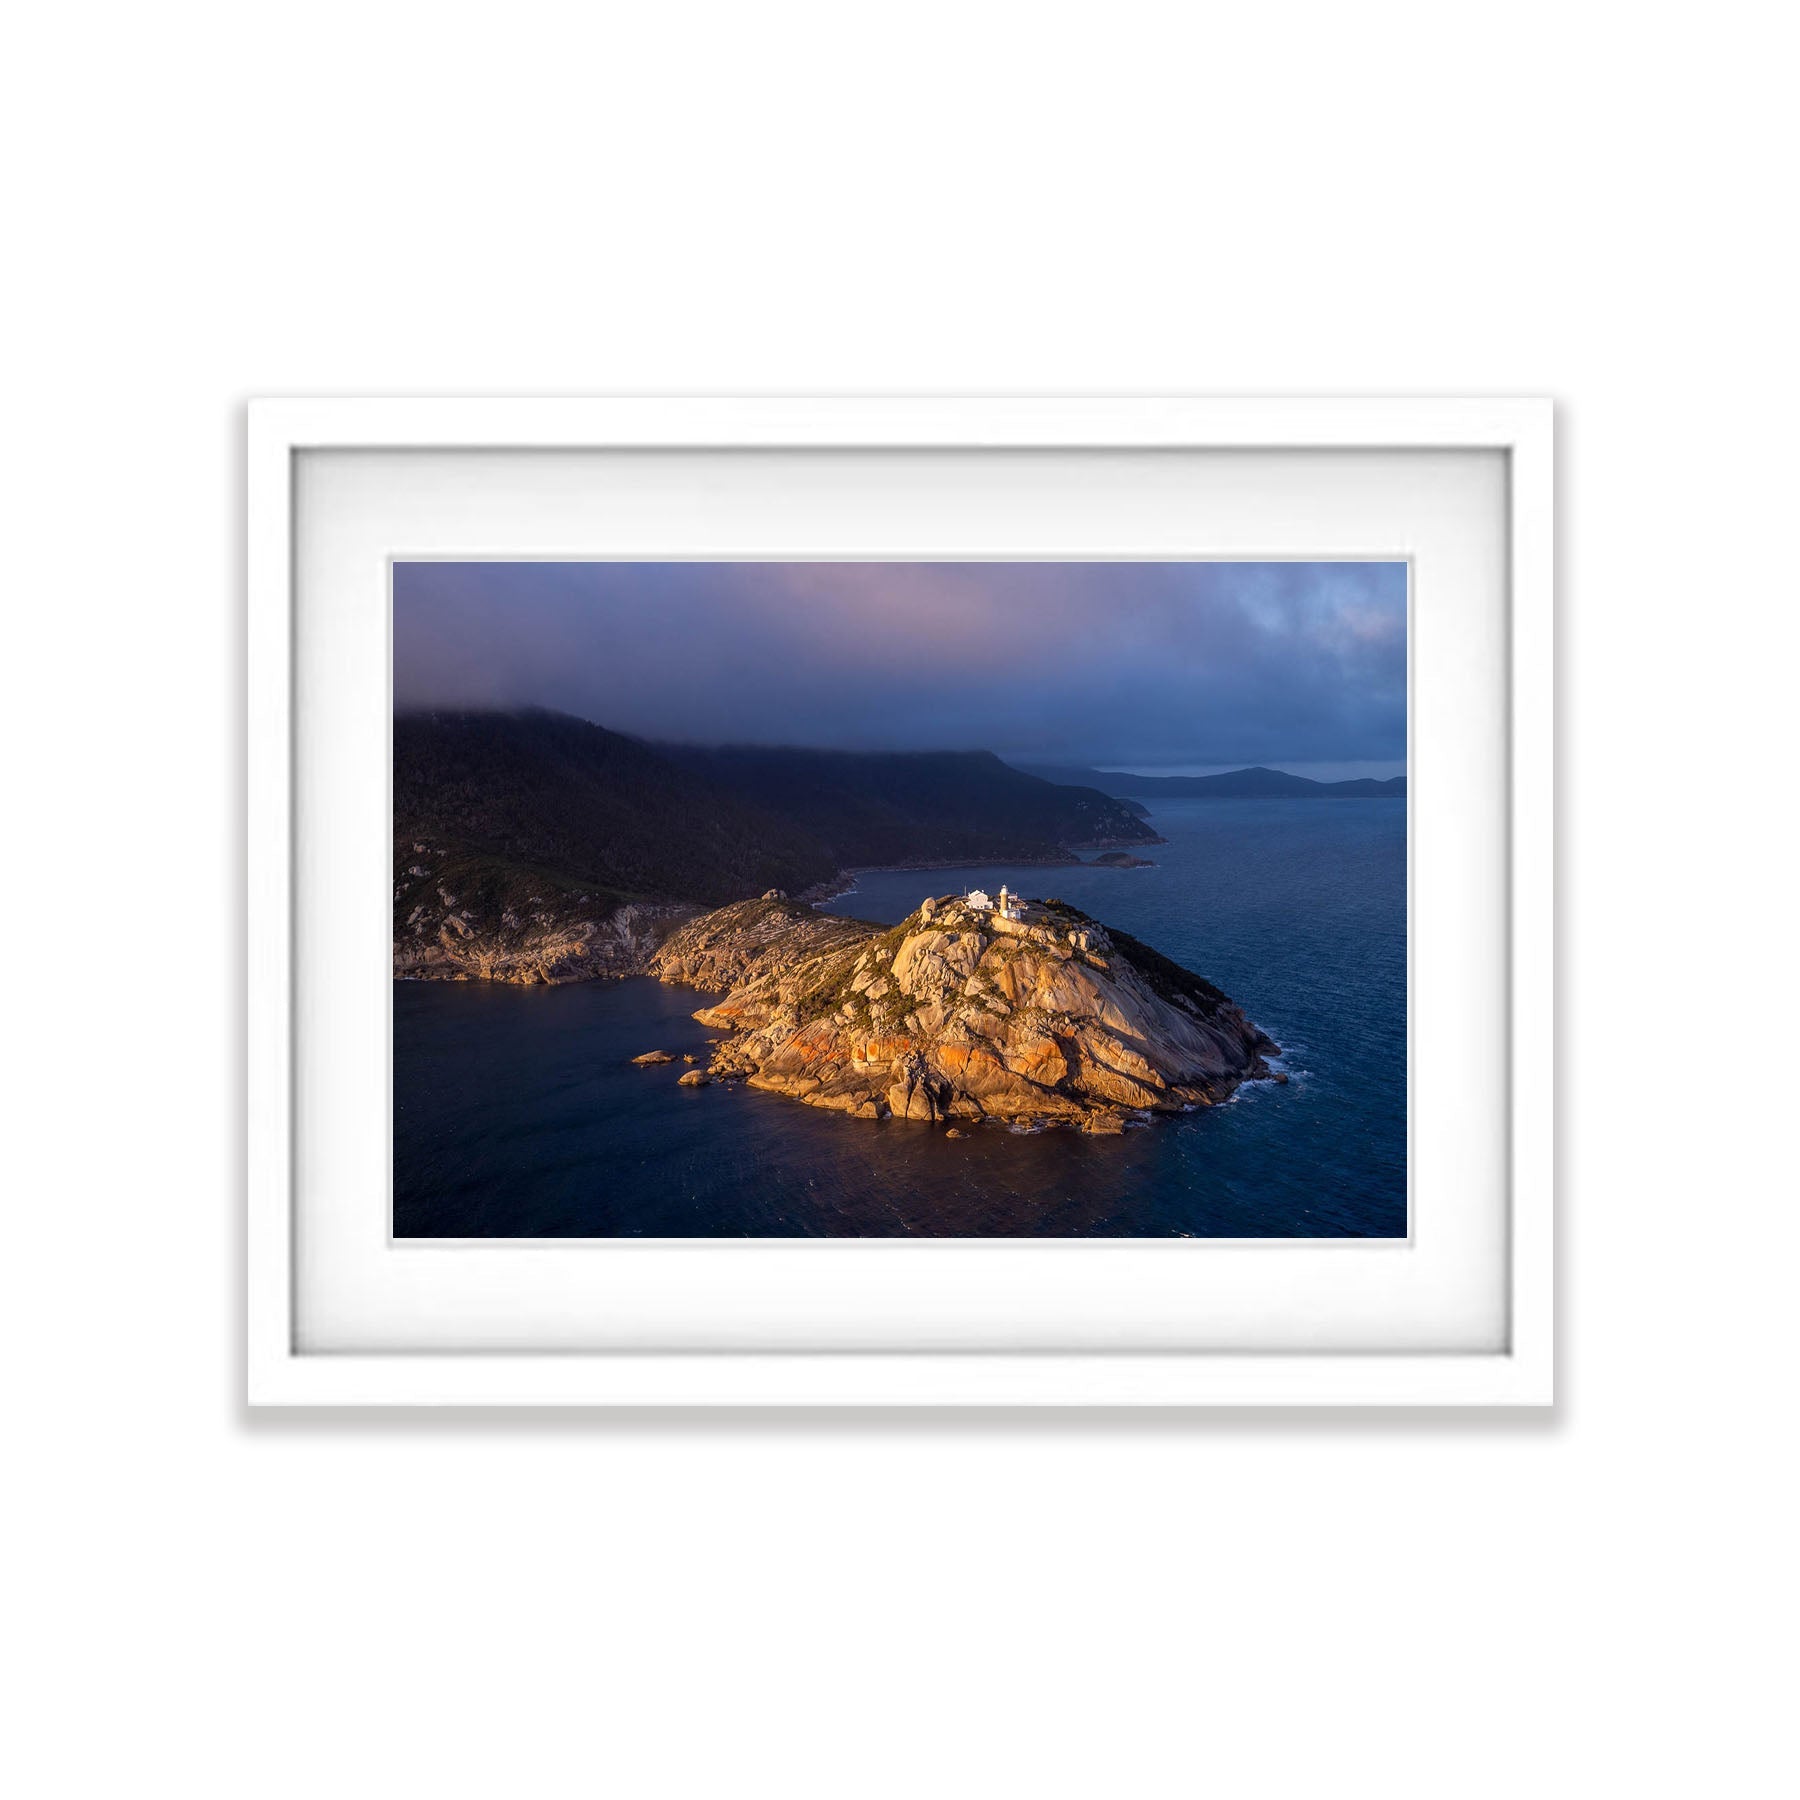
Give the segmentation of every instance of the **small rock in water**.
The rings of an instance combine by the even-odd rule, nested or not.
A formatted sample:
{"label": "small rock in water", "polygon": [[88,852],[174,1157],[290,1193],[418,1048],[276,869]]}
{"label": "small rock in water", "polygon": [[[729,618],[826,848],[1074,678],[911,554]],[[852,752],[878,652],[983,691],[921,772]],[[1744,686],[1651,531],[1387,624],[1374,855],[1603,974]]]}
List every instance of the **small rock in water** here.
{"label": "small rock in water", "polygon": [[966,1137],[967,1133],[956,1127],[949,1127],[944,1134],[947,1138],[958,1139]]}
{"label": "small rock in water", "polygon": [[631,1059],[632,1063],[639,1066],[671,1063],[675,1060],[674,1055],[666,1051],[656,1050],[639,1055]]}
{"label": "small rock in water", "polygon": [[698,1069],[693,1069],[686,1072],[680,1077],[677,1085],[695,1087],[706,1085],[710,1078],[705,1072]]}
{"label": "small rock in water", "polygon": [[684,1064],[693,1064],[697,1062],[699,1058],[692,1054],[685,1054],[680,1058]]}

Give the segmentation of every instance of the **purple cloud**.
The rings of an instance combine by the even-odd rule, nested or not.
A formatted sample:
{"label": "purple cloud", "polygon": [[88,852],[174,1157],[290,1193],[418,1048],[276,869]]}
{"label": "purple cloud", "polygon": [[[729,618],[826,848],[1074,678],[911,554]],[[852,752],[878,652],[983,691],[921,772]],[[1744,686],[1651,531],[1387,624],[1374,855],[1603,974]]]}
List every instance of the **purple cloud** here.
{"label": "purple cloud", "polygon": [[1204,765],[1401,762],[1406,756],[1406,568],[1400,563],[661,563],[400,563],[394,573],[395,706],[548,706],[650,739],[878,748],[989,748],[1012,758],[1148,768]]}

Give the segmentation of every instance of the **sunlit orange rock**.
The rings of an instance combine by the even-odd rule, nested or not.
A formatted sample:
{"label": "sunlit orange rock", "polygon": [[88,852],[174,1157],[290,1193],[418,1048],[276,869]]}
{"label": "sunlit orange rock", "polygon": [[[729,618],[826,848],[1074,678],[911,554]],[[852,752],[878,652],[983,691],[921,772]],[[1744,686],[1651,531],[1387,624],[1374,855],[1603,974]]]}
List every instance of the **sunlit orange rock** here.
{"label": "sunlit orange rock", "polygon": [[1273,1044],[1227,997],[1202,978],[1060,903],[1023,902],[1010,919],[951,895],[936,898],[892,931],[833,917],[778,896],[717,910],[678,929],[649,962],[653,975],[724,994],[694,1017],[729,1034],[715,1044],[709,1073],[856,1117],[1078,1125],[1086,1131],[1113,1135],[1134,1115],[1181,1110],[1223,1099],[1243,1080],[1266,1077]]}

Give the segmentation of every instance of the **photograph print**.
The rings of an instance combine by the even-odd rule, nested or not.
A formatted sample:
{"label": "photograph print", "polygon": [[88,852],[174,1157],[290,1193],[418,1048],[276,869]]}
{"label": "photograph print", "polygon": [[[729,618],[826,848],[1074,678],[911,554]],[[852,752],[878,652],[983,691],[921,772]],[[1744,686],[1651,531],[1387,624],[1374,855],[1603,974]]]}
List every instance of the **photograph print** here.
{"label": "photograph print", "polygon": [[393,1231],[396,1238],[1405,1238],[1407,1215],[1407,566],[1402,562],[397,562],[393,585]]}

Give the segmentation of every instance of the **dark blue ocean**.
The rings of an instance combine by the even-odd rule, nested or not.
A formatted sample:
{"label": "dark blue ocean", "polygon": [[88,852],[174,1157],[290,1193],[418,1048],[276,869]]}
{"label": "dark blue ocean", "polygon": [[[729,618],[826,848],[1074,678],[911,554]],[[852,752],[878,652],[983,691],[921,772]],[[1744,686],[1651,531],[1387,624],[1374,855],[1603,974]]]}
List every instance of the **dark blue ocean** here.
{"label": "dark blue ocean", "polygon": [[651,1048],[705,1054],[707,1033],[688,1017],[704,996],[647,980],[546,989],[477,983],[394,984],[395,1230],[397,1236],[1404,1236],[1406,1229],[1406,803],[1398,801],[1188,800],[1157,803],[1152,822],[1171,842],[1145,851],[1158,866],[1142,870],[994,865],[955,871],[867,873],[830,911],[892,924],[930,894],[1006,883],[1030,896],[1055,895],[1135,935],[1220,985],[1282,1046],[1288,1085],[1249,1084],[1230,1103],[1109,1138],[980,1129],[954,1142],[924,1123],[856,1121],[732,1084],[679,1089],[680,1064],[635,1069],[628,1059]]}

